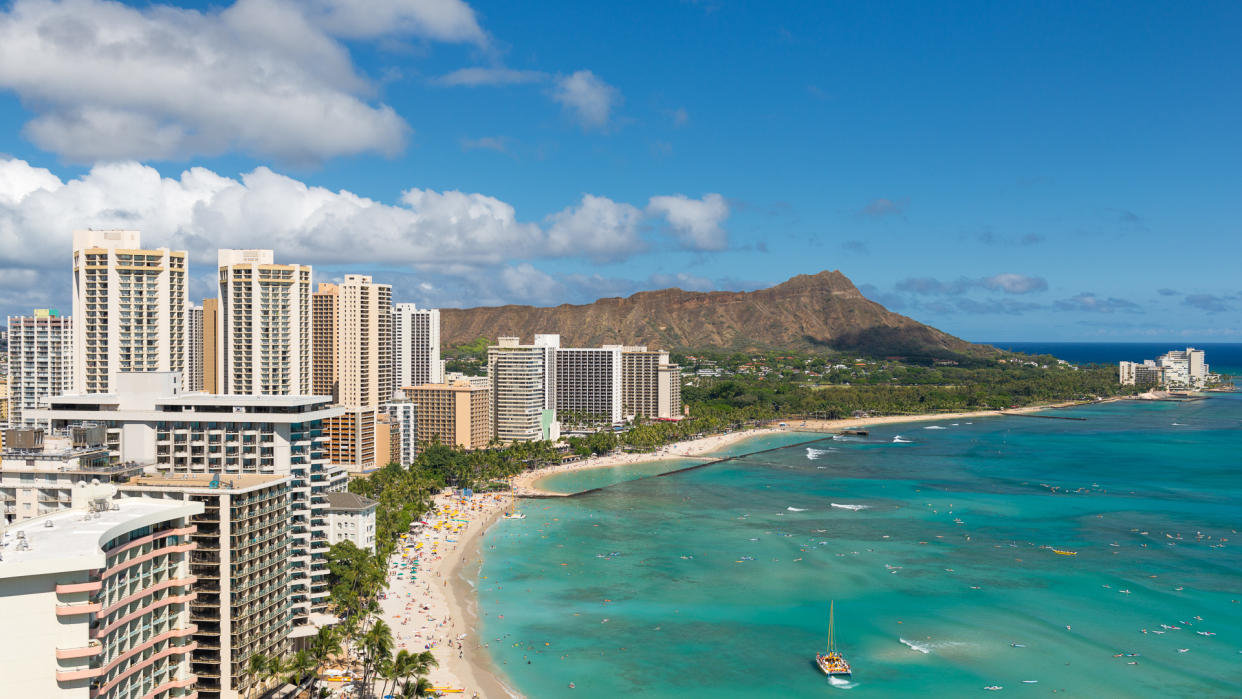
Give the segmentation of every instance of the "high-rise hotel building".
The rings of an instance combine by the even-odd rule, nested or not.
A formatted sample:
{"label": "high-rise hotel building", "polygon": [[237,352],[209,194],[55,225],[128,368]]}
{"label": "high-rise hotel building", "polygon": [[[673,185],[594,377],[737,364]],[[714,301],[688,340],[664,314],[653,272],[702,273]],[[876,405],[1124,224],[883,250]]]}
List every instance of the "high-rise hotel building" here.
{"label": "high-rise hotel building", "polygon": [[117,230],[78,230],[73,233],[73,342],[74,348],[73,387],[74,393],[107,393],[113,390],[117,374],[123,372],[177,371],[186,376],[188,356],[187,291],[188,260],[186,252],[161,249],[142,249],[139,231]]}
{"label": "high-rise hotel building", "polygon": [[668,351],[649,350],[644,346],[622,347],[622,410],[625,416],[652,418],[675,418],[681,416],[682,406],[681,400],[680,369],[678,365],[670,363]]}
{"label": "high-rise hotel building", "polygon": [[[521,345],[518,337],[500,337],[497,345],[488,347],[488,374],[491,385],[491,420],[494,437],[502,442],[547,440],[555,433],[556,369],[556,352],[559,345],[559,335],[536,335],[532,345]],[[420,408],[419,421],[424,418]]]}
{"label": "high-rise hotel building", "polygon": [[339,284],[321,284],[313,296],[314,319],[313,341],[317,355],[313,382],[317,391],[330,388],[337,403],[345,409],[344,415],[327,420],[328,450],[330,461],[354,472],[363,472],[385,464],[377,463],[377,443],[389,436],[376,429],[380,404],[392,395],[392,309],[390,285],[374,283],[370,276],[350,274]]}
{"label": "high-rise hotel building", "polygon": [[559,416],[572,415],[579,419],[610,424],[622,421],[622,352],[620,346],[606,346],[599,348],[557,348],[555,355],[555,409]]}
{"label": "high-rise hotel building", "polygon": [[55,309],[36,309],[32,316],[8,316],[9,425],[13,427],[33,426],[35,421],[27,415],[46,397],[70,392],[72,388],[73,353],[72,348],[72,318],[61,316]]}
{"label": "high-rise hotel building", "polygon": [[311,266],[275,264],[273,251],[220,249],[218,253],[218,297],[216,377],[219,393],[249,395],[312,395],[311,304]]}
{"label": "high-rise hotel building", "polygon": [[440,349],[440,311],[436,309],[418,309],[414,303],[400,303],[392,308],[393,330],[393,385],[390,393],[403,387],[444,383],[444,375]]}
{"label": "high-rise hotel building", "polygon": [[204,391],[204,307],[188,305],[186,309],[188,338],[187,345],[187,361],[185,387],[187,391]]}

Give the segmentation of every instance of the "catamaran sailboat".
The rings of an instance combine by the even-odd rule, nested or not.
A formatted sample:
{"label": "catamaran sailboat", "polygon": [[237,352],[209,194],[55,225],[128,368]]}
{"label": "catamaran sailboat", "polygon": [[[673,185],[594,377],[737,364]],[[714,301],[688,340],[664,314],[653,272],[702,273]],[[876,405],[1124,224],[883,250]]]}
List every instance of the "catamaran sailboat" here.
{"label": "catamaran sailboat", "polygon": [[829,638],[826,653],[817,653],[815,658],[817,665],[825,675],[832,677],[851,677],[851,667],[841,653],[836,649],[835,642],[834,617],[834,604],[830,602]]}

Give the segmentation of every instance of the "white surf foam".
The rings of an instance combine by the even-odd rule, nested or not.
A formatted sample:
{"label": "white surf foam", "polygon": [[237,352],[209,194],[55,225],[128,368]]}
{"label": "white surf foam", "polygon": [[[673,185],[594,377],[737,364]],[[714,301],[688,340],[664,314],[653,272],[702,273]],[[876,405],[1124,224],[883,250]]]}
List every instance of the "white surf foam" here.
{"label": "white surf foam", "polygon": [[787,511],[794,512],[801,512],[808,511],[804,508],[798,508],[790,506],[788,508],[787,506]]}
{"label": "white surf foam", "polygon": [[942,430],[946,429],[945,427],[936,425],[932,425],[934,426],[928,426],[924,427],[924,429],[929,430]]}
{"label": "white surf foam", "polygon": [[925,654],[929,654],[931,651],[929,646],[910,641],[900,637],[900,642],[915,651]]}
{"label": "white surf foam", "polygon": [[828,678],[829,684],[835,688],[844,689],[851,689],[857,686],[857,683],[841,678],[830,676]]}
{"label": "white surf foam", "polygon": [[905,439],[900,435],[895,435],[892,441],[894,443],[912,443],[912,440]]}
{"label": "white surf foam", "polygon": [[818,449],[807,447],[806,450],[808,460],[815,460],[831,452],[831,450]]}
{"label": "white surf foam", "polygon": [[871,506],[867,505],[848,504],[831,503],[831,507],[856,511],[867,509]]}

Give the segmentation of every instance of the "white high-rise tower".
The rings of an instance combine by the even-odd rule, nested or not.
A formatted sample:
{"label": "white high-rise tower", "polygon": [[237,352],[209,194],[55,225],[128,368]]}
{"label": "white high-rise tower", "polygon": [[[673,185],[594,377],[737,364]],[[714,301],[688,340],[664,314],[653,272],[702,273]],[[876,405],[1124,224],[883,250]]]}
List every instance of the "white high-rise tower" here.
{"label": "white high-rise tower", "polygon": [[273,250],[245,250],[219,249],[218,254],[219,275],[216,354],[218,390],[224,394],[263,395],[312,395],[311,267],[306,265],[275,265]]}

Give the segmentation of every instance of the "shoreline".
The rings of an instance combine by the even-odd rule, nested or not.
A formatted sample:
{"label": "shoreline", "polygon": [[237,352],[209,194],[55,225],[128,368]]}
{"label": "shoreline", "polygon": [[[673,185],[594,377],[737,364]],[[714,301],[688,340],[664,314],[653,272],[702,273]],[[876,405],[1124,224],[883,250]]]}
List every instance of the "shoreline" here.
{"label": "shoreline", "polygon": [[[458,689],[462,697],[480,697],[502,699],[522,696],[507,685],[494,670],[479,631],[478,600],[468,576],[478,577],[484,534],[501,516],[512,499],[509,495],[481,494],[467,500],[441,493],[434,498],[435,507],[423,519],[427,524],[399,544],[388,564],[386,597],[381,601],[381,616],[393,629],[395,651],[404,649],[416,653],[430,648],[439,664],[426,675],[434,687]],[[406,550],[413,552],[408,560],[420,562],[416,578],[411,575],[414,569],[407,569],[404,578],[394,576]]]}
{"label": "shoreline", "polygon": [[[510,699],[524,696],[517,689],[506,684],[490,656],[488,643],[482,638],[477,589],[483,558],[483,536],[500,518],[510,501],[527,494],[566,495],[538,489],[536,481],[556,473],[689,458],[709,459],[708,454],[749,439],[792,432],[824,433],[883,425],[997,417],[1129,399],[1118,397],[1089,403],[1065,402],[1011,409],[878,417],[796,421],[780,428],[778,420],[758,428],[709,436],[666,445],[649,454],[612,454],[525,472],[515,477],[511,496],[480,495],[469,501],[443,494],[435,497],[436,509],[424,521],[466,518],[465,526],[454,532],[454,542],[425,526],[419,535],[412,535],[393,557],[399,561],[401,549],[420,541],[426,546],[452,546],[444,555],[426,559],[428,566],[422,572],[436,584],[399,581],[390,580],[390,598],[383,602],[383,615],[391,618],[405,599],[427,607],[427,621],[443,620],[431,634],[444,634],[445,646],[433,635],[419,640],[431,642],[440,665],[428,675],[434,686],[461,688],[463,697]],[[407,636],[398,640],[396,648],[406,648],[413,639]],[[454,640],[459,643],[460,657],[452,656]]]}
{"label": "shoreline", "polygon": [[759,437],[793,432],[824,433],[882,425],[922,422],[949,419],[971,419],[1021,414],[1125,400],[1130,397],[1113,397],[1093,402],[1068,401],[1009,409],[973,411],[816,420],[788,420],[787,427],[779,427],[780,419],[772,420],[761,427],[714,435],[668,444],[651,453],[616,453],[586,458],[580,461],[549,466],[521,473],[512,479],[512,492],[515,497],[536,496],[564,496],[568,494],[545,490],[538,487],[538,482],[548,476],[560,473],[690,458],[710,459],[709,453],[716,452],[741,441]]}

